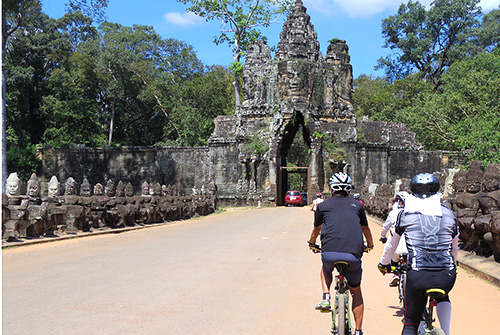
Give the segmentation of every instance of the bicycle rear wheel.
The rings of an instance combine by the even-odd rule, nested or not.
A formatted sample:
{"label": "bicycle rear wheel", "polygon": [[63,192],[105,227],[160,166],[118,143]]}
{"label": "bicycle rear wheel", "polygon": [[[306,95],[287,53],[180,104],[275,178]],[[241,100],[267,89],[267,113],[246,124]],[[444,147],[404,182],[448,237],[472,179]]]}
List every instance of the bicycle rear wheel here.
{"label": "bicycle rear wheel", "polygon": [[344,294],[339,294],[337,298],[338,314],[337,323],[338,331],[337,335],[346,335],[346,300],[345,302],[346,295]]}

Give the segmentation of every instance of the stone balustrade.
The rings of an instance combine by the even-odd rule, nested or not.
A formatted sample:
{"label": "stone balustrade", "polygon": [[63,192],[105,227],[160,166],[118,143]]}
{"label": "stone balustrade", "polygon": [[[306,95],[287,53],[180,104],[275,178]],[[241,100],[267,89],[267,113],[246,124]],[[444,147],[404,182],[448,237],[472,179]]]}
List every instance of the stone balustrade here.
{"label": "stone balustrade", "polygon": [[[484,170],[481,162],[476,161],[471,163],[468,171],[462,170],[457,172],[450,170],[433,173],[440,179],[441,191],[444,195],[443,202],[456,213],[460,231],[460,248],[487,257],[493,255],[496,262],[500,262],[500,164],[496,163],[489,164]],[[374,185],[368,179],[361,192],[367,213],[385,219],[390,211],[390,206],[396,192],[409,190],[409,180],[404,179],[393,185]]]}
{"label": "stone balustrade", "polygon": [[110,180],[106,185],[96,184],[92,196],[90,190],[90,185],[86,179],[82,184],[80,190],[80,195],[76,195],[76,183],[72,178],[68,178],[64,195],[59,195],[57,178],[53,177],[48,184],[48,196],[40,196],[40,184],[34,173],[28,182],[26,195],[19,195],[20,182],[16,174],[12,174],[6,182],[17,183],[17,188],[12,192],[14,186],[7,187],[7,194],[2,194],[2,231],[3,241],[16,241],[44,236],[54,236],[99,230],[114,229],[187,219],[192,217],[211,214],[217,209],[217,200],[216,187],[214,183],[198,190],[193,188],[193,195],[184,195],[179,193],[175,185],[167,186],[162,186],[157,183],[150,186],[146,181],[142,186],[141,195],[134,194],[130,183],[125,186],[121,181],[116,187]]}

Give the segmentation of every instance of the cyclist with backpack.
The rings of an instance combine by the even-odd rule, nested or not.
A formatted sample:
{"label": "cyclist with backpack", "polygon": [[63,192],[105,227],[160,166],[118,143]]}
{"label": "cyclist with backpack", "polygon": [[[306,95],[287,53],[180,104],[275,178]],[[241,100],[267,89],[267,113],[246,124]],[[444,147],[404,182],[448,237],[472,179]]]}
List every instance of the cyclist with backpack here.
{"label": "cyclist with backpack", "polygon": [[440,200],[442,196],[439,192],[439,181],[433,174],[423,173],[415,176],[411,181],[410,186],[411,194],[405,199],[405,206],[398,216],[395,227],[395,233],[386,245],[378,267],[383,274],[391,271],[390,260],[399,243],[400,237],[404,234],[408,251],[408,262],[410,269],[407,274],[407,280],[405,298],[405,308],[404,325],[402,335],[417,335],[419,326],[427,299],[424,293],[429,288],[442,288],[446,293],[445,297],[440,299],[437,308],[437,313],[442,329],[449,335],[449,331],[451,315],[451,305],[448,295],[454,285],[456,278],[456,259],[458,251],[458,225],[456,216],[453,211],[442,205]]}
{"label": "cyclist with backpack", "polygon": [[354,316],[356,327],[355,335],[362,335],[362,326],[364,310],[364,304],[361,289],[361,258],[365,249],[363,235],[366,239],[369,251],[373,248],[373,241],[364,208],[361,202],[348,196],[352,188],[351,178],[345,173],[336,173],[330,178],[329,183],[333,195],[318,205],[315,212],[314,227],[308,242],[311,249],[315,252],[316,239],[321,233],[321,251],[323,267],[322,272],[322,279],[323,299],[315,309],[328,312],[331,308],[330,301],[330,289],[333,279],[334,262],[339,261],[344,261],[350,264],[345,273],[352,299],[352,311]]}

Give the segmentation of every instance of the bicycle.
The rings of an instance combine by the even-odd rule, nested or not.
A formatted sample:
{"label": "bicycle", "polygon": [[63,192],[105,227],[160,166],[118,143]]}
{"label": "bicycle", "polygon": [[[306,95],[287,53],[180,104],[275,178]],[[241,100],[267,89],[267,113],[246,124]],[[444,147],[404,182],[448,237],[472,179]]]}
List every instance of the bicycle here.
{"label": "bicycle", "polygon": [[348,290],[349,290],[346,278],[344,276],[345,270],[349,267],[349,263],[342,261],[338,261],[333,264],[338,273],[336,277],[334,304],[333,308],[330,312],[332,313],[332,326],[331,333],[337,335],[342,335],[351,334],[351,324],[349,300]]}
{"label": "bicycle", "polygon": [[[321,311],[324,313],[332,313],[332,324],[331,333],[335,335],[348,335],[352,334],[349,298],[349,289],[347,280],[344,275],[345,271],[349,267],[349,263],[344,261],[338,261],[333,264],[338,273],[336,277],[334,303],[331,309],[327,311]],[[319,253],[322,247],[317,244],[309,244],[309,248],[314,252]],[[372,248],[365,247],[364,253],[370,251]]]}
{"label": "bicycle", "polygon": [[432,323],[436,320],[433,317],[433,313],[434,309],[437,305],[437,299],[444,297],[446,293],[443,289],[437,288],[431,288],[427,289],[425,293],[428,298],[428,306],[424,309],[423,318],[423,322],[425,323],[425,327],[422,332],[419,327],[419,335],[445,335],[445,333],[442,329],[434,327]]}
{"label": "bicycle", "polygon": [[399,302],[401,306],[404,306],[404,301],[406,285],[407,269],[406,264],[407,266],[407,254],[401,254],[400,257],[398,264],[398,268],[399,268],[396,272],[399,278],[398,289]]}
{"label": "bicycle", "polygon": [[[404,307],[404,302],[406,283],[407,269],[408,271],[407,264],[407,253],[401,253],[399,258],[398,265],[391,267],[393,273],[399,277],[398,286],[398,296],[400,305]],[[382,237],[378,240],[385,244],[388,238]]]}
{"label": "bicycle", "polygon": [[[446,335],[442,329],[433,326],[435,320],[433,315],[434,309],[437,305],[437,300],[445,296],[446,292],[440,288],[430,288],[426,290],[425,294],[428,300],[422,316],[422,320],[424,327],[419,327],[418,334],[421,335]],[[391,272],[398,272],[404,274],[404,280],[406,286],[406,274],[410,268],[407,264],[403,264],[400,260],[400,263],[396,266],[390,266]],[[403,291],[404,294],[404,288]]]}

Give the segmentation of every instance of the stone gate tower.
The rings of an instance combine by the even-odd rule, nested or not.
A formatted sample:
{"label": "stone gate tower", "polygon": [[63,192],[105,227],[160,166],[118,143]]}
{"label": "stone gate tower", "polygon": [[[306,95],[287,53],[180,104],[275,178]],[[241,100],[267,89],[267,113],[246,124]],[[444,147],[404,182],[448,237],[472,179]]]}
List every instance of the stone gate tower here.
{"label": "stone gate tower", "polygon": [[305,142],[310,147],[309,188],[311,192],[323,191],[325,186],[324,165],[325,157],[322,148],[322,141],[326,136],[336,138],[343,142],[352,142],[356,140],[356,120],[352,110],[351,100],[352,86],[352,69],[347,44],[342,40],[332,40],[328,47],[326,57],[322,56],[316,33],[304,6],[301,0],[297,0],[292,12],[288,17],[283,27],[274,60],[271,56],[270,47],[263,41],[255,42],[248,48],[243,76],[244,103],[236,110],[235,116],[220,116],[215,121],[216,127],[209,142],[212,171],[222,194],[253,194],[276,200],[278,205],[286,189],[286,183],[281,182],[281,168],[287,165],[286,157],[297,131],[301,126]]}

